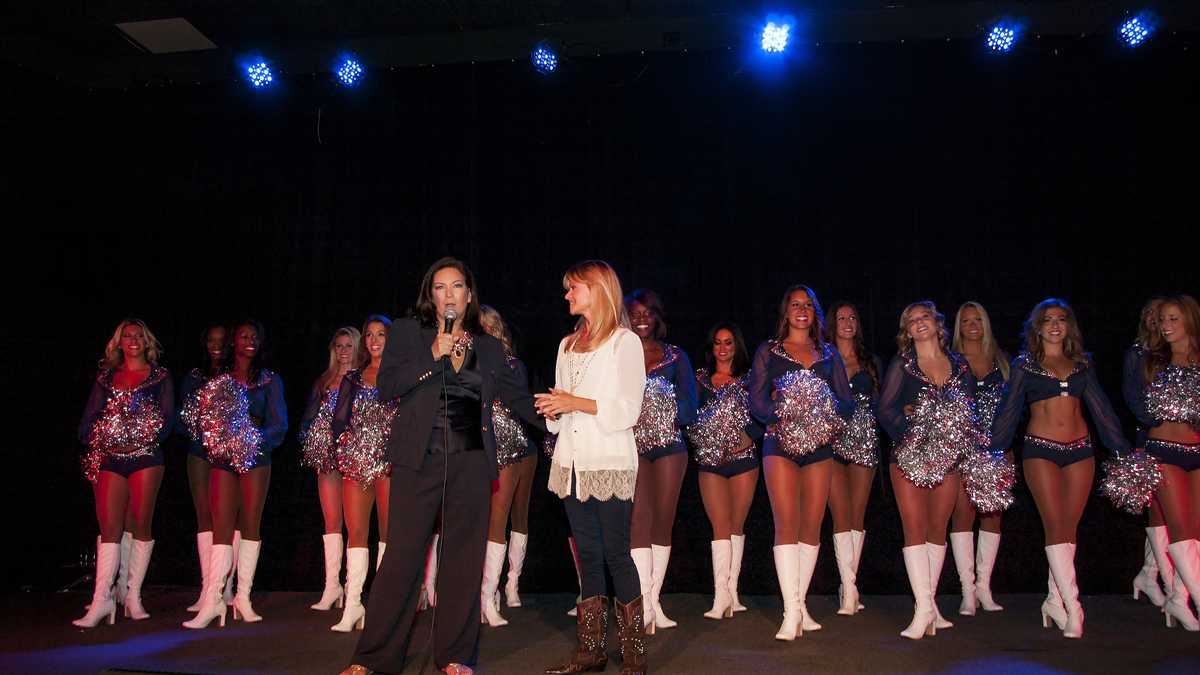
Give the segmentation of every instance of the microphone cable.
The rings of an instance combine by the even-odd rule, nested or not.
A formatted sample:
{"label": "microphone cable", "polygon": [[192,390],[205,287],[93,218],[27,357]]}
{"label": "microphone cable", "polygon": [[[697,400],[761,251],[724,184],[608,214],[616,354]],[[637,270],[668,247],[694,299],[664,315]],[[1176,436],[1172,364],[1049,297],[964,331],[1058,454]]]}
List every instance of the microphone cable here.
{"label": "microphone cable", "polygon": [[434,552],[439,569],[434,581],[434,595],[438,602],[430,603],[431,623],[426,649],[426,653],[419,671],[419,675],[425,674],[433,655],[437,621],[437,611],[440,600],[438,588],[441,579],[440,568],[443,562],[443,553],[445,541],[445,519],[448,476],[449,444],[448,389],[446,381],[446,365],[450,355],[444,355],[440,360],[441,368],[443,432],[443,478],[437,527],[441,529]]}

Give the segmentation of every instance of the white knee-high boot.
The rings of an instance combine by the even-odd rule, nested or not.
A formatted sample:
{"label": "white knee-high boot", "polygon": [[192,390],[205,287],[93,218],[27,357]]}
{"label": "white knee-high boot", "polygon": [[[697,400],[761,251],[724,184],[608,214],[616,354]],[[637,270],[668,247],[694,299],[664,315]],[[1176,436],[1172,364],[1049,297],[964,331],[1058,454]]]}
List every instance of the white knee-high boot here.
{"label": "white knee-high boot", "polygon": [[918,640],[927,635],[936,635],[935,616],[933,605],[933,595],[930,582],[931,576],[929,555],[924,544],[903,547],[902,553],[914,600],[914,616],[908,627],[900,633],[903,637]]}
{"label": "white knee-high boot", "polygon": [[836,614],[847,616],[855,615],[858,608],[858,595],[856,583],[856,573],[854,567],[854,535],[849,531],[833,533],[833,542],[841,586],[840,595],[840,606]]}
{"label": "white knee-high boot", "polygon": [[975,616],[977,605],[975,591],[976,580],[975,575],[974,533],[970,531],[964,532],[951,532],[949,536],[955,563],[961,586],[962,599],[959,610],[959,615],[970,616]]}
{"label": "white knee-high boot", "polygon": [[660,593],[668,566],[672,547],[666,546],[652,545],[651,549],[653,557],[653,582],[651,591],[653,602],[655,624],[657,628],[675,628],[678,624],[665,615],[660,602]]}
{"label": "white knee-high boot", "polygon": [[319,601],[309,607],[314,610],[327,611],[335,605],[342,607],[344,594],[340,582],[340,577],[343,555],[343,538],[341,532],[337,533],[327,533],[322,536],[325,580],[323,592]]}
{"label": "white knee-high boot", "polygon": [[1069,638],[1082,638],[1084,614],[1080,603],[1074,563],[1074,544],[1064,543],[1044,547],[1054,582],[1067,614],[1062,636]]}
{"label": "white knee-high boot", "polygon": [[233,535],[231,547],[231,567],[224,583],[223,595],[223,599],[226,605],[232,605],[234,594],[234,582],[237,572],[242,539],[240,530],[235,530]]}
{"label": "white knee-high boot", "polygon": [[118,570],[115,584],[116,584],[114,595],[115,602],[119,604],[124,604],[127,591],[129,562],[132,552],[132,533],[128,531],[124,531],[120,543],[120,557]]}
{"label": "white knee-high boot", "polygon": [[86,628],[93,628],[105,619],[110,626],[115,622],[115,602],[111,593],[119,564],[120,544],[116,542],[108,543],[101,542],[97,547],[94,591],[91,602],[85,615],[71,623],[76,626]]}
{"label": "white knee-high boot", "polygon": [[1171,627],[1177,619],[1187,631],[1200,631],[1200,623],[1187,606],[1187,597],[1189,593],[1193,599],[1200,598],[1200,544],[1195,538],[1169,544],[1168,549],[1175,571],[1175,578],[1171,598],[1164,606],[1167,626]]}
{"label": "white knee-high boot", "polygon": [[1002,606],[993,600],[990,584],[991,577],[997,556],[1001,534],[980,530],[978,534],[976,553],[976,572],[975,593],[980,606],[983,610],[991,612],[1004,610]]}
{"label": "white knee-high boot", "polygon": [[124,607],[125,617],[137,620],[149,619],[150,615],[144,609],[141,598],[141,590],[151,557],[154,545],[154,540],[147,541],[133,540],[129,564],[129,574],[127,590]]}
{"label": "white knee-high boot", "polygon": [[643,599],[643,618],[646,625],[647,634],[653,635],[656,627],[654,606],[652,595],[654,559],[652,549],[643,547],[631,549],[630,554],[638,572],[640,588]]}
{"label": "white knee-high boot", "polygon": [[1134,600],[1138,599],[1140,594],[1144,593],[1155,606],[1162,607],[1166,601],[1166,597],[1158,584],[1159,571],[1155,555],[1151,545],[1149,532],[1150,528],[1146,528],[1147,534],[1144,544],[1143,566],[1133,580],[1132,584]]}
{"label": "white knee-high boot", "polygon": [[745,536],[735,534],[731,536],[731,562],[730,567],[729,590],[731,595],[733,612],[742,612],[748,609],[740,603],[738,592],[739,582],[745,542]]}
{"label": "white knee-high boot", "polygon": [[931,544],[927,542],[926,547],[930,568],[930,587],[931,601],[935,619],[935,625],[937,629],[946,629],[954,625],[942,616],[936,602],[937,588],[944,562],[947,546]]}
{"label": "white knee-high boot", "polygon": [[213,544],[211,548],[209,568],[209,577],[208,582],[202,590],[201,605],[194,618],[182,624],[185,628],[196,629],[206,628],[213,619],[219,619],[219,627],[225,627],[226,607],[223,597],[223,590],[225,579],[231,572],[233,556],[233,545]]}
{"label": "white knee-high boot", "polygon": [[[854,558],[853,567],[856,577],[860,566],[861,558],[865,540],[865,530],[851,530],[854,542]],[[862,597],[860,593],[857,608],[860,611],[866,608],[862,601]]]}
{"label": "white knee-high boot", "polygon": [[263,618],[255,612],[250,599],[250,594],[252,589],[262,542],[243,538],[238,556],[237,569],[237,589],[233,603],[233,609],[234,619],[240,619],[245,622],[260,622]]}
{"label": "white knee-high boot", "polygon": [[776,640],[791,641],[803,633],[802,625],[803,615],[799,578],[801,565],[799,543],[773,546],[774,560],[784,608],[783,621],[775,636]]}
{"label": "white knee-high boot", "polygon": [[707,618],[718,619],[733,617],[732,601],[732,597],[729,590],[729,579],[732,554],[732,545],[730,540],[713,540],[711,544],[711,550],[714,584],[714,598],[712,608],[703,615]]}
{"label": "white knee-high boot", "polygon": [[507,544],[488,541],[483,569],[480,597],[481,623],[494,627],[506,626],[508,622],[501,616],[496,608],[496,600],[497,590],[506,552]]}
{"label": "white knee-high boot", "polygon": [[210,574],[209,572],[213,535],[212,531],[203,531],[197,533],[196,539],[197,543],[197,550],[199,565],[201,572],[201,592],[195,603],[188,607],[186,611],[191,612],[195,612],[199,610],[203,602],[203,589],[207,583]]}
{"label": "white knee-high boot", "polygon": [[375,570],[378,571],[385,553],[387,545],[386,541],[379,541],[377,547],[377,551],[375,563]]}
{"label": "white knee-high boot", "polygon": [[365,622],[365,609],[361,600],[362,591],[368,569],[369,549],[365,547],[356,547],[347,549],[346,556],[347,570],[345,596],[345,604],[341,620],[330,628],[334,632],[350,632],[355,629],[362,630]]}
{"label": "white knee-high boot", "polygon": [[508,560],[509,566],[505,588],[506,606],[511,607],[521,607],[521,601],[518,593],[519,581],[525,557],[528,539],[528,534],[512,531],[509,538],[508,547]]}
{"label": "white knee-high boot", "polygon": [[803,631],[817,631],[822,629],[821,625],[813,619],[807,609],[806,600],[808,591],[818,558],[820,546],[798,543],[799,555],[797,580],[800,603],[800,607],[802,614],[801,623]]}

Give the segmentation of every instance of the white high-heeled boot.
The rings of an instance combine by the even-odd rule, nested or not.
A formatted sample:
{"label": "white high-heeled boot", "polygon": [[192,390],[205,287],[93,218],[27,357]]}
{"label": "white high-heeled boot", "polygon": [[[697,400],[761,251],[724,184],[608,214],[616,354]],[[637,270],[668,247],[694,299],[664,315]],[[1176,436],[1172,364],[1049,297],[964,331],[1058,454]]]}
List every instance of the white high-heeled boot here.
{"label": "white high-heeled boot", "polygon": [[1062,599],[1054,580],[1052,570],[1048,570],[1048,580],[1047,584],[1048,594],[1041,607],[1042,624],[1044,628],[1049,628],[1052,621],[1060,631],[1065,628],[1067,617],[1066,610],[1062,603]]}
{"label": "white high-heeled boot", "polygon": [[436,606],[437,601],[436,588],[438,565],[438,548],[440,535],[436,532],[432,537],[427,556],[424,579],[422,586],[422,594],[418,604],[418,611],[423,611],[429,607]]}
{"label": "white high-heeled boot", "polygon": [[951,532],[949,536],[954,559],[960,582],[962,597],[959,610],[959,615],[970,616],[975,616],[977,605],[975,593],[975,566],[974,533],[970,531],[964,532]]}
{"label": "white high-heeled boot", "polygon": [[745,535],[733,534],[730,539],[731,543],[731,561],[730,566],[729,589],[732,601],[732,607],[734,612],[743,612],[748,609],[740,603],[738,591],[741,567],[744,551]]}
{"label": "white high-heeled boot", "polygon": [[847,616],[853,616],[858,610],[858,594],[856,584],[856,574],[854,568],[854,535],[849,531],[844,532],[834,532],[833,539],[835,554],[840,580],[840,606],[836,614]]}
{"label": "white high-heeled boot", "polygon": [[345,604],[341,620],[330,628],[335,632],[350,632],[354,630],[362,630],[365,624],[365,609],[361,600],[361,594],[367,573],[369,556],[369,549],[365,547],[348,548],[346,554],[346,563],[347,569],[345,595]]}
{"label": "white high-heeled boot", "polygon": [[341,532],[337,533],[327,533],[322,536],[325,578],[323,592],[319,601],[309,607],[313,610],[326,611],[330,609],[336,604],[339,608],[343,606],[344,600],[344,593],[339,580],[341,571],[343,555],[343,538]]}
{"label": "white high-heeled boot", "polygon": [[798,543],[799,555],[797,581],[801,614],[801,626],[804,631],[817,631],[822,629],[822,625],[814,620],[807,609],[806,600],[811,580],[818,558],[820,546]]}
{"label": "white high-heeled boot", "polygon": [[773,546],[774,562],[783,602],[784,612],[783,620],[779,629],[775,635],[775,639],[783,641],[791,641],[803,634],[802,626],[803,612],[801,605],[801,597],[799,588],[800,560],[800,547],[797,543]]}
{"label": "white high-heeled boot", "polygon": [[672,628],[678,626],[676,622],[665,615],[660,602],[660,593],[668,566],[672,547],[655,545],[652,544],[651,548],[653,559],[653,567],[652,571],[653,581],[651,592],[653,601],[654,617],[656,628]]}
{"label": "white high-heeled boot", "polygon": [[242,539],[240,530],[235,530],[233,536],[231,546],[232,557],[231,558],[231,566],[225,581],[223,591],[223,600],[226,605],[232,605],[234,594],[234,583],[237,572]]}
{"label": "white high-heeled boot", "polygon": [[930,581],[931,577],[929,556],[925,543],[902,548],[902,553],[914,600],[914,616],[908,627],[900,635],[917,641],[926,635],[932,636],[936,634],[935,617]]}
{"label": "white high-heeled boot", "polygon": [[702,616],[712,619],[730,618],[733,614],[732,599],[729,589],[729,578],[732,553],[732,543],[728,540],[713,540],[711,544],[711,549],[714,583],[714,598],[712,608]]}
{"label": "white high-heeled boot", "polygon": [[1166,526],[1146,527],[1147,539],[1156,560],[1156,567],[1158,575],[1162,582],[1162,589],[1168,600],[1176,578],[1174,566],[1168,551],[1169,539]]}
{"label": "white high-heeled boot", "polygon": [[997,556],[1001,534],[980,530],[978,536],[976,552],[976,573],[975,592],[980,607],[985,611],[991,612],[1002,611],[1003,607],[993,600],[990,584],[991,577]]}
{"label": "white high-heeled boot", "polygon": [[133,540],[129,564],[129,577],[124,606],[124,617],[136,620],[147,620],[150,616],[144,609],[141,598],[141,590],[151,557],[154,545],[154,540],[147,541]]}
{"label": "white high-heeled boot", "polygon": [[120,542],[120,557],[117,575],[115,583],[114,600],[117,604],[124,604],[127,592],[129,563],[132,551],[132,533],[126,530],[122,535]]}
{"label": "white high-heeled boot", "polygon": [[[853,568],[856,578],[860,566],[861,556],[863,550],[865,538],[865,530],[850,530],[853,536],[854,546],[854,555]],[[860,593],[857,608],[858,612],[866,608],[862,601],[862,597]]]}
{"label": "white high-heeled boot", "polygon": [[[581,574],[582,576],[581,566],[575,541],[573,536],[568,536],[568,543],[572,556],[575,572],[576,570],[577,584],[580,592],[577,596],[576,601],[566,613],[569,617],[577,617],[577,607],[582,601],[582,583]],[[646,616],[646,611],[651,608],[648,603],[644,603],[644,616]]]}
{"label": "white high-heeled boot", "polygon": [[198,532],[196,537],[198,560],[201,573],[201,591],[195,603],[188,607],[186,611],[190,612],[194,612],[198,611],[203,603],[203,589],[208,582],[213,534],[211,530],[207,531]]}
{"label": "white high-heeled boot", "polygon": [[253,585],[257,565],[261,548],[261,541],[243,539],[238,555],[237,570],[237,589],[233,602],[233,615],[235,620],[240,619],[246,623],[262,621],[262,617],[255,612],[251,602],[250,595]]}
{"label": "white high-heeled boot", "polygon": [[526,553],[528,535],[514,530],[510,534],[508,545],[508,561],[509,565],[505,590],[506,606],[511,607],[521,607],[521,600],[518,593],[519,581]]}
{"label": "white high-heeled boot", "polygon": [[1146,528],[1147,534],[1144,544],[1144,562],[1143,566],[1133,580],[1132,585],[1133,597],[1136,601],[1143,592],[1154,606],[1162,607],[1165,603],[1166,597],[1158,584],[1159,571],[1155,555],[1150,543],[1150,527]]}
{"label": "white high-heeled boot", "polygon": [[952,628],[954,624],[945,619],[940,613],[936,600],[937,588],[944,562],[947,545],[937,545],[927,542],[926,547],[930,569],[930,585],[931,603],[935,618],[935,628],[940,629]]}
{"label": "white high-heeled boot", "polygon": [[506,544],[488,541],[487,544],[483,569],[480,599],[481,623],[494,627],[506,626],[508,622],[501,616],[496,608],[496,597],[499,580],[506,552]]}
{"label": "white high-heeled boot", "polygon": [[638,573],[640,589],[643,599],[643,617],[646,628],[646,632],[649,636],[654,634],[656,625],[654,607],[651,592],[653,581],[653,570],[654,560],[651,548],[642,547],[631,549],[630,554]]}
{"label": "white high-heeled boot", "polygon": [[1200,598],[1200,550],[1200,544],[1194,538],[1169,544],[1168,549],[1172,561],[1174,565],[1175,577],[1172,594],[1169,600],[1164,606],[1167,627],[1173,627],[1173,623],[1178,620],[1187,631],[1200,631],[1200,623],[1187,606],[1187,597],[1189,593],[1193,599]]}
{"label": "white high-heeled boot", "polygon": [[1082,638],[1084,615],[1079,599],[1074,562],[1074,544],[1063,543],[1044,547],[1054,582],[1057,588],[1067,615],[1062,636],[1069,638]]}
{"label": "white high-heeled boot", "polygon": [[376,573],[379,569],[386,550],[387,544],[385,541],[379,541],[377,547],[377,551],[375,563],[375,567]]}
{"label": "white high-heeled boot", "polygon": [[229,575],[232,567],[233,551],[233,545],[213,544],[211,548],[209,567],[209,579],[207,584],[202,590],[201,606],[194,618],[182,624],[185,628],[194,629],[206,628],[213,619],[219,619],[219,626],[223,628],[225,624],[227,606],[223,598],[223,590],[225,578]]}
{"label": "white high-heeled boot", "polygon": [[94,591],[91,602],[84,616],[73,621],[73,625],[84,628],[93,628],[105,619],[110,626],[115,622],[115,602],[113,598],[112,589],[119,564],[120,544],[115,542],[109,543],[101,543],[97,547]]}

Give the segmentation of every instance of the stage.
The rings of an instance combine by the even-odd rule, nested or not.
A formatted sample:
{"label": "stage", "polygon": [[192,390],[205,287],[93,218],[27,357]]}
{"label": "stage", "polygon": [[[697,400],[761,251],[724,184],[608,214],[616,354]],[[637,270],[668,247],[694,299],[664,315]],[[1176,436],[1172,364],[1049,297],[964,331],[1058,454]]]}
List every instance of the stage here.
{"label": "stage", "polygon": [[[1038,609],[1042,595],[998,596],[1006,610],[964,618],[957,614],[958,595],[941,595],[938,606],[955,627],[913,643],[898,636],[911,616],[911,598],[898,595],[864,597],[867,609],[854,617],[836,616],[833,596],[810,596],[809,608],[825,628],[788,643],[773,640],[782,606],[774,596],[743,597],[750,611],[720,622],[702,618],[710,600],[702,595],[664,595],[666,611],[681,625],[649,639],[652,673],[706,674],[798,672],[917,672],[988,673],[1036,672],[1193,673],[1200,671],[1200,635],[1166,627],[1157,608],[1126,596],[1089,596],[1082,599],[1088,619],[1083,640],[1065,640],[1056,629],[1041,629]],[[84,631],[71,626],[89,597],[83,593],[7,595],[0,632],[0,672],[13,673],[167,672],[172,673],[337,673],[346,664],[358,635],[329,632],[340,613],[310,611],[315,593],[255,593],[255,607],[265,618],[258,624],[228,621],[226,628],[191,631],[179,626],[196,591],[177,587],[150,587],[145,592],[145,604],[152,617],[142,622],[118,619],[117,624]],[[529,675],[566,656],[574,643],[574,620],[563,614],[574,598],[565,594],[525,595],[526,607],[502,610],[510,625],[500,628],[483,627],[479,673]],[[417,622],[407,673],[418,673],[430,620],[426,612]],[[610,620],[610,673],[619,669],[615,647],[615,620]]]}

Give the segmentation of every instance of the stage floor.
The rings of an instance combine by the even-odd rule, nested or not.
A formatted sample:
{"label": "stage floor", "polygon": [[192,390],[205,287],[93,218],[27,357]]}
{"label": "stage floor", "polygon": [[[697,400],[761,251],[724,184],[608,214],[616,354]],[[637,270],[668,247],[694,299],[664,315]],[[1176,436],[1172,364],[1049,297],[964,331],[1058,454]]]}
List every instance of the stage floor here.
{"label": "stage floor", "polygon": [[[825,628],[788,643],[773,640],[782,608],[776,597],[744,597],[750,611],[719,622],[701,617],[711,599],[699,595],[666,595],[665,609],[680,625],[650,638],[650,663],[653,673],[704,674],[810,672],[911,672],[998,673],[1029,672],[1200,673],[1200,634],[1166,628],[1157,607],[1122,596],[1093,596],[1082,599],[1088,618],[1083,640],[1065,640],[1057,630],[1040,628],[1039,595],[998,596],[1006,610],[964,618],[957,615],[958,596],[941,596],[938,606],[955,627],[913,643],[898,636],[911,617],[911,600],[903,596],[871,596],[863,599],[868,608],[855,617],[837,617],[834,597],[811,596],[808,607]],[[0,636],[0,671],[7,673],[91,673],[126,670],[177,673],[337,673],[348,662],[358,635],[329,632],[341,613],[309,610],[317,593],[255,593],[255,607],[266,619],[257,625],[230,621],[225,629],[187,630],[178,625],[190,616],[182,610],[196,597],[193,589],[148,588],[144,599],[152,618],[139,622],[118,619],[116,625],[81,631],[70,624],[89,598],[84,594],[23,594],[4,597]],[[529,675],[566,656],[573,645],[574,620],[563,613],[574,599],[572,595],[523,595],[526,607],[502,610],[510,625],[496,629],[483,627],[479,673]],[[408,673],[418,673],[429,625],[427,615],[417,623]],[[619,670],[614,648],[608,671]]]}

